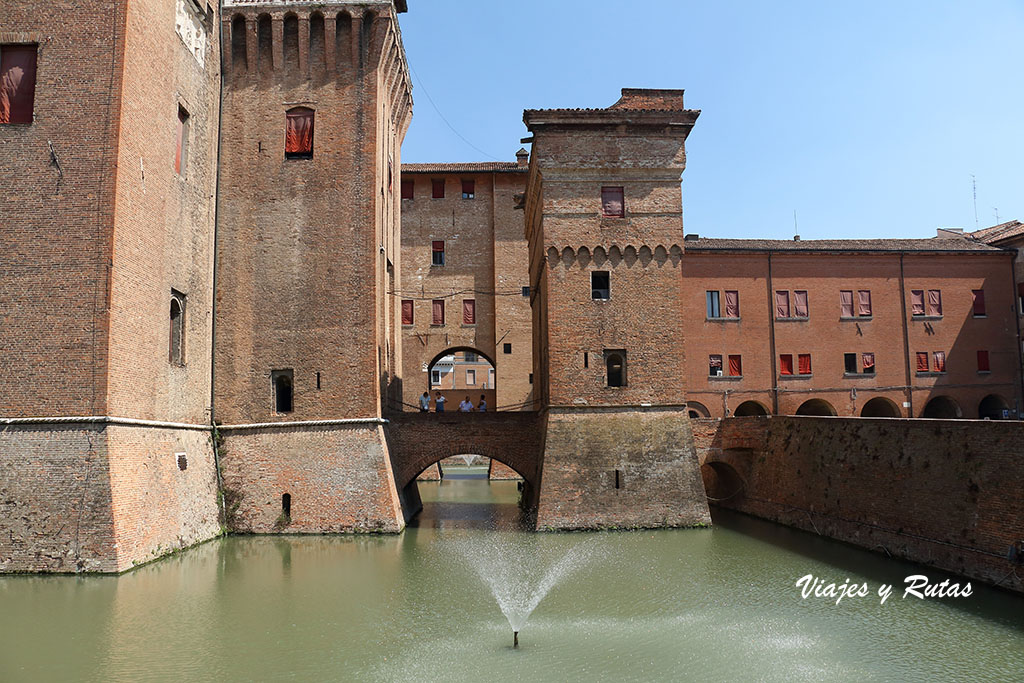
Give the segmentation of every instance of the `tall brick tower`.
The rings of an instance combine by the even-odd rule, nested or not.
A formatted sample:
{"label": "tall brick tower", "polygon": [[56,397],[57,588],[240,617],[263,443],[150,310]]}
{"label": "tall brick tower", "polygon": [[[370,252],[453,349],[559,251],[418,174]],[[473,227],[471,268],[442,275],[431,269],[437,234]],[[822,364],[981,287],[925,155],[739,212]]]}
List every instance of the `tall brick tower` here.
{"label": "tall brick tower", "polygon": [[574,528],[601,526],[676,526],[709,523],[710,517],[693,445],[685,398],[681,266],[683,238],[680,175],[685,166],[684,143],[700,112],[683,108],[683,90],[624,89],[620,100],[607,109],[527,110],[523,119],[534,137],[526,200],[526,227],[531,255],[531,284],[533,288],[535,389],[546,418],[546,436],[537,521],[539,527]]}
{"label": "tall brick tower", "polygon": [[392,296],[400,266],[399,211],[400,145],[411,118],[411,88],[397,18],[406,3],[396,0],[306,2],[225,0],[222,17],[224,78],[216,275],[215,420],[224,425],[224,475],[230,524],[236,529],[303,531],[399,530],[403,525],[382,429],[381,406],[385,394],[401,395],[400,312]]}

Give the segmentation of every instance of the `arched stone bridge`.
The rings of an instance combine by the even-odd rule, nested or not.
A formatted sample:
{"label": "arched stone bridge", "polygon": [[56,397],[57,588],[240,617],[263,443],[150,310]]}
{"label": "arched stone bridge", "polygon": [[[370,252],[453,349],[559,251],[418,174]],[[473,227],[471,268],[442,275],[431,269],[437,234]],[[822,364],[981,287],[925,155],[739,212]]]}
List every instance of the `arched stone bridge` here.
{"label": "arched stone bridge", "polygon": [[537,412],[506,412],[474,413],[446,412],[442,413],[394,412],[386,416],[389,421],[385,428],[396,487],[402,495],[407,517],[416,512],[409,507],[418,507],[418,497],[412,490],[417,476],[428,467],[450,456],[474,454],[490,458],[509,466],[525,479],[523,499],[533,506],[539,488],[543,435],[542,420]]}

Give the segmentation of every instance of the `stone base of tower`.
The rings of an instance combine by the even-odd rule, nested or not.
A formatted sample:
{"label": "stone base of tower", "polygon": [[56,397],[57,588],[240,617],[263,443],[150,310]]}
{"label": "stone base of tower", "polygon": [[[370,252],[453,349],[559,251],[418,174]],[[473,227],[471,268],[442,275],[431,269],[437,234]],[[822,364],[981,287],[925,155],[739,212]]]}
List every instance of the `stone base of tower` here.
{"label": "stone base of tower", "polygon": [[294,425],[222,430],[222,452],[221,459],[226,518],[230,531],[246,533],[337,533],[370,532],[396,533],[404,529],[404,521],[395,485],[382,426],[374,423],[315,426]]}
{"label": "stone base of tower", "polygon": [[688,414],[683,408],[580,408],[550,409],[548,413],[537,517],[537,529],[570,529],[682,527],[711,524],[710,513],[695,451]]}

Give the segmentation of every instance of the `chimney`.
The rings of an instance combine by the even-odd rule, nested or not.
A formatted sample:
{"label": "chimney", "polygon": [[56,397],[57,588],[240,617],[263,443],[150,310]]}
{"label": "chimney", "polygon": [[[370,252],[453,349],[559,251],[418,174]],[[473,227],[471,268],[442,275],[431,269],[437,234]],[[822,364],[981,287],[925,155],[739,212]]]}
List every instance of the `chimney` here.
{"label": "chimney", "polygon": [[938,227],[936,236],[939,238],[950,238],[963,236],[964,230],[963,228],[955,227]]}
{"label": "chimney", "polygon": [[527,167],[529,163],[529,152],[525,148],[521,148],[516,154],[517,162],[519,167]]}
{"label": "chimney", "polygon": [[800,235],[796,234],[798,235],[794,235],[793,240],[796,241],[800,241],[801,239]]}

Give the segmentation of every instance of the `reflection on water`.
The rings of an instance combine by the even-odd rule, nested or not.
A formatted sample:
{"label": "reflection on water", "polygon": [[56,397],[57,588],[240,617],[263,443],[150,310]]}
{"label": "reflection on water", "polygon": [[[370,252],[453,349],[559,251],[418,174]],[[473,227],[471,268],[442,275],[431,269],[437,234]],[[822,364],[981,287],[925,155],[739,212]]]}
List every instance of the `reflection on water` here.
{"label": "reflection on water", "polygon": [[410,523],[410,527],[446,529],[487,529],[526,530],[530,528],[529,520],[519,506],[520,493],[518,480],[488,481],[489,467],[485,466],[453,466],[444,468],[442,481],[418,482],[423,509]]}
{"label": "reflection on water", "polygon": [[[805,681],[962,680],[1021,681],[1024,664],[1024,598],[975,586],[975,596],[959,600],[901,600],[898,588],[908,574],[926,573],[941,581],[940,573],[742,516],[716,514],[714,529],[577,534],[499,532],[461,526],[485,516],[481,507],[492,497],[502,500],[491,519],[501,519],[504,504],[514,507],[515,483],[452,479],[422,487],[425,524],[397,536],[274,536],[225,538],[119,577],[0,577],[0,681],[359,680],[401,681],[734,680]],[[553,586],[522,629],[520,650],[512,650],[508,624],[487,587],[464,559],[465,539],[503,534],[515,539],[520,556],[558,557],[584,540],[602,546],[597,559]],[[883,607],[875,598],[835,601],[800,598],[794,582],[808,572],[831,580],[897,584],[897,591]]]}

